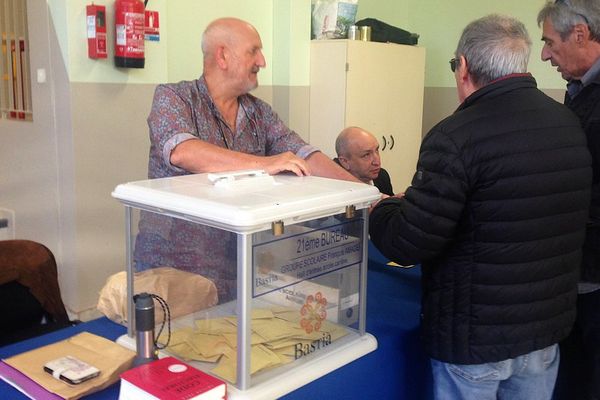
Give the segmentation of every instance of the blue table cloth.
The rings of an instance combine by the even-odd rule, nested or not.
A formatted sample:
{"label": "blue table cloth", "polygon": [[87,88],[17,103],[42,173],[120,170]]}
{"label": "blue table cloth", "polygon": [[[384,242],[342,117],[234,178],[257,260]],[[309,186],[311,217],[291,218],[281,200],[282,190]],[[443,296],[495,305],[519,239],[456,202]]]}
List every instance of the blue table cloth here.
{"label": "blue table cloth", "polygon": [[[429,361],[423,350],[419,335],[420,315],[420,267],[404,268],[387,266],[387,261],[374,247],[370,246],[367,292],[367,331],[378,339],[378,348],[373,352],[284,396],[283,400],[329,399],[337,400],[374,399],[423,400],[431,399],[431,374]],[[101,318],[0,348],[0,358],[5,358],[64,339],[80,332],[87,331],[114,340],[126,332],[124,327],[105,318]],[[104,390],[85,397],[85,400],[118,399],[119,383]],[[5,382],[0,381],[0,399],[26,399],[26,397]]]}

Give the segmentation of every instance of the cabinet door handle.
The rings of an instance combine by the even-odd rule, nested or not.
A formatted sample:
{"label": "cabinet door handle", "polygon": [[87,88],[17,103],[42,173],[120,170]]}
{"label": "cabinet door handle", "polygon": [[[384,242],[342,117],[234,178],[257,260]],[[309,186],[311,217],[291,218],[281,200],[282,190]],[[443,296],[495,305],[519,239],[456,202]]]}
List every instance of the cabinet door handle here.
{"label": "cabinet door handle", "polygon": [[382,151],[385,150],[387,143],[385,136],[382,136],[383,142]]}
{"label": "cabinet door handle", "polygon": [[393,135],[390,135],[391,144],[389,149],[392,150],[394,146],[395,142],[394,137],[393,139]]}

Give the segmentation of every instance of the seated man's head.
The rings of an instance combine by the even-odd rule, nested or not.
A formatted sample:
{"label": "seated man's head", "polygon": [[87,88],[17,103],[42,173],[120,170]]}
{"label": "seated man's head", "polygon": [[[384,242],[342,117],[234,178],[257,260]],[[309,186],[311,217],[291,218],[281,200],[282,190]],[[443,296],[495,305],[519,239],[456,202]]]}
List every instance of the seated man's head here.
{"label": "seated man's head", "polygon": [[379,144],[376,138],[370,133],[358,127],[347,127],[338,136],[335,143],[336,151],[340,165],[357,178],[366,183],[369,183],[378,177],[381,167],[381,163],[379,153]]}

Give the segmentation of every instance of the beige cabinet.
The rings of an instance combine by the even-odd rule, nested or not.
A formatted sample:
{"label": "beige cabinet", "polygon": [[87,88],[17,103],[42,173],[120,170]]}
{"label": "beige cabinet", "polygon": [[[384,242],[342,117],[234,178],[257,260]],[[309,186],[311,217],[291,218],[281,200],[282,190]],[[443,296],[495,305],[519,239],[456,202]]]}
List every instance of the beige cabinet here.
{"label": "beige cabinet", "polygon": [[335,137],[345,126],[360,126],[373,133],[379,140],[382,165],[390,173],[395,193],[404,191],[414,176],[422,134],[425,48],[404,45],[350,40],[312,40],[311,45],[310,92],[310,142],[331,157],[335,157]]}

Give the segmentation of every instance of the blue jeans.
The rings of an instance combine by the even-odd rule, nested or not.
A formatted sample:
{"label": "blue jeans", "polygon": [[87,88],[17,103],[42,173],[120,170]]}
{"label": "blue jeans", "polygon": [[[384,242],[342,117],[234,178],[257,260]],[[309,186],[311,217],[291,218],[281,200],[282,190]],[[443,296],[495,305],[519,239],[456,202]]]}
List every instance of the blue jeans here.
{"label": "blue jeans", "polygon": [[431,359],[434,387],[434,399],[439,400],[449,400],[453,399],[470,400],[548,400],[552,398],[552,394],[556,379],[560,357],[557,343],[544,349],[532,352],[515,358],[492,363],[469,365],[450,364]]}

